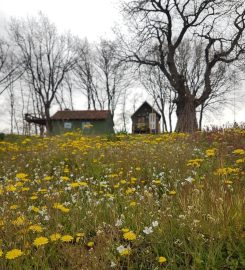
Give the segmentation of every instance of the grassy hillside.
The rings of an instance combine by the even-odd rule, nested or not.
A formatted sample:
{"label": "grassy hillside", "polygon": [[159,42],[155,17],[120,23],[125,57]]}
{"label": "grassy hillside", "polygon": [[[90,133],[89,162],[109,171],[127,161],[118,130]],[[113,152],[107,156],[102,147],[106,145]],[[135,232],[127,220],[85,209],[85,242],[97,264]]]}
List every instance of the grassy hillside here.
{"label": "grassy hillside", "polygon": [[78,134],[70,134],[42,139],[37,137],[8,137],[0,143],[0,269],[60,269],[136,269],[245,269],[245,131],[237,129],[224,132],[208,133],[134,136],[120,135],[113,137],[84,137]]}

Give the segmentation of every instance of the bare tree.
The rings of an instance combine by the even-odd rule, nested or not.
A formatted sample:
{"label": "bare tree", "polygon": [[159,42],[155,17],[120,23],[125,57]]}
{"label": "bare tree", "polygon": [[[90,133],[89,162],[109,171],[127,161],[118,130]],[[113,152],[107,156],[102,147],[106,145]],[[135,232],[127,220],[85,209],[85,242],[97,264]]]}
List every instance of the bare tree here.
{"label": "bare tree", "polygon": [[76,62],[75,50],[73,49],[74,43],[74,38],[70,35],[60,35],[58,34],[55,26],[49,22],[48,18],[41,14],[40,13],[38,19],[33,18],[29,18],[26,20],[21,20],[13,19],[10,25],[10,33],[17,48],[16,54],[22,63],[22,68],[25,73],[25,77],[37,95],[39,96],[44,108],[47,132],[50,133],[52,129],[50,114],[50,109],[51,105],[55,99],[66,74],[73,69]]}
{"label": "bare tree", "polygon": [[110,109],[113,116],[114,116],[115,110],[119,100],[123,93],[128,89],[131,84],[131,80],[128,73],[128,66],[119,59],[118,54],[118,44],[114,41],[110,41],[102,39],[97,47],[96,54],[96,63],[97,69],[99,76],[99,87],[103,89],[106,95],[107,99],[107,107],[109,111]]}
{"label": "bare tree", "polygon": [[0,39],[0,90],[0,96],[8,87],[12,87],[12,85],[16,80],[20,78],[22,74],[19,69],[19,66],[13,54],[10,46],[8,42],[3,39]]}
{"label": "bare tree", "polygon": [[[181,1],[175,0],[140,0],[138,1],[131,1],[124,4],[124,13],[130,22],[130,29],[133,34],[133,38],[130,43],[125,41],[125,54],[124,56],[126,60],[141,65],[147,65],[159,67],[177,94],[177,98],[175,99],[177,119],[176,131],[191,132],[198,129],[196,113],[197,108],[205,103],[210,97],[214,91],[213,84],[213,80],[221,65],[228,66],[240,60],[245,51],[244,39],[245,21],[245,14],[244,1],[240,0],[231,0],[227,1],[215,0],[185,0]],[[202,69],[195,69],[195,59],[179,62],[181,51],[187,49],[193,53],[197,48],[201,53],[194,53],[194,57],[198,57],[202,59]],[[186,40],[190,41],[188,47],[184,46],[181,50],[181,47]],[[194,72],[200,72],[197,80],[197,74]],[[188,69],[191,74],[186,74]],[[154,57],[157,53],[158,57]]]}
{"label": "bare tree", "polygon": [[95,45],[90,44],[87,40],[79,42],[77,49],[79,57],[77,63],[75,71],[79,87],[82,89],[83,93],[87,98],[87,107],[89,111],[92,108],[96,110],[97,108],[110,110],[113,116],[119,101],[123,94],[129,87],[131,82],[128,75],[128,68],[118,57],[118,44],[115,42],[102,39],[99,44]]}
{"label": "bare tree", "polygon": [[99,109],[104,109],[105,98],[100,92],[98,86],[98,73],[96,69],[95,62],[95,51],[93,47],[87,40],[83,41],[80,40],[77,44],[78,59],[75,70],[75,75],[76,75],[78,87],[82,90],[82,93],[86,96],[87,100],[87,108],[89,111],[92,107],[96,110],[99,106]]}
{"label": "bare tree", "polygon": [[121,123],[121,127],[120,131],[123,132],[127,132],[127,127],[129,123],[130,117],[130,112],[128,110],[127,106],[127,102],[129,98],[129,93],[126,89],[122,95],[122,98],[120,103],[121,107],[120,113],[119,113],[117,121],[119,121]]}

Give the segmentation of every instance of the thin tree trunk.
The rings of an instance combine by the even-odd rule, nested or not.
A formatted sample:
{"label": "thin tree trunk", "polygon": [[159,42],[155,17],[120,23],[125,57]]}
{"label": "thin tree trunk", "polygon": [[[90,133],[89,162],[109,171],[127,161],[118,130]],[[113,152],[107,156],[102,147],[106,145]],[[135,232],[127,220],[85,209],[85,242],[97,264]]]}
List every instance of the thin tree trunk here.
{"label": "thin tree trunk", "polygon": [[204,108],[204,104],[202,104],[201,107],[199,121],[199,130],[202,130],[202,124],[203,116]]}

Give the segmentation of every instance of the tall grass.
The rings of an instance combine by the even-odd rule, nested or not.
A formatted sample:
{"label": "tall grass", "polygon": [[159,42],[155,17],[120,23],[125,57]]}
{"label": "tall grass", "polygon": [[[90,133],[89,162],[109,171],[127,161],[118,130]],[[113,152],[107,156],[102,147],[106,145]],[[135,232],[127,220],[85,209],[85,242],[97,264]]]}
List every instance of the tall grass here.
{"label": "tall grass", "polygon": [[[245,152],[245,131],[237,129],[221,132],[188,134],[135,135],[119,135],[113,138],[103,137],[84,137],[79,134],[70,133],[60,136],[47,138],[27,137],[6,138],[0,145],[0,269],[113,269],[245,269]],[[17,253],[9,254],[14,248],[22,253]]]}

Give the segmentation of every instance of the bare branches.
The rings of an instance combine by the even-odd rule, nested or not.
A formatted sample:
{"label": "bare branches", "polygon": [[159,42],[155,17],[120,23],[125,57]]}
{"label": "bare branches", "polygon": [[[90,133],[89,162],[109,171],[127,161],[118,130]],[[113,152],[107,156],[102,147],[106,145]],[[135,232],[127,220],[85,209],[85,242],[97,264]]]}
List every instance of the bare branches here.
{"label": "bare branches", "polygon": [[15,81],[20,77],[21,77],[22,73],[19,69],[19,65],[14,57],[14,56],[9,44],[4,40],[0,38],[0,87],[1,85],[0,91],[0,95]]}
{"label": "bare branches", "polygon": [[[244,2],[241,0],[231,0],[227,1],[215,0],[164,0],[160,1],[154,0],[143,0],[139,1],[132,1],[126,5],[125,11],[131,19],[132,42],[128,51],[126,60],[141,65],[145,65],[159,67],[171,85],[179,95],[176,99],[177,111],[177,116],[185,120],[184,129],[194,130],[196,126],[195,119],[191,115],[193,126],[188,128],[187,118],[183,117],[181,113],[186,113],[191,108],[193,116],[195,113],[195,108],[201,105],[212,96],[212,91],[219,86],[213,84],[213,77],[217,75],[217,71],[220,66],[229,65],[239,61],[245,53],[245,41],[244,37],[245,27],[245,13]],[[181,51],[185,42],[190,43],[189,51]],[[196,54],[195,49],[199,46],[200,51]],[[182,126],[177,124],[182,132]]]}
{"label": "bare branches", "polygon": [[[48,18],[41,14],[40,14],[38,19],[33,18],[29,18],[26,20],[13,20],[10,25],[10,33],[16,47],[16,56],[21,64],[23,72],[25,73],[25,79],[32,85],[33,89],[40,97],[44,105],[46,118],[49,123],[46,125],[50,124],[50,119],[49,109],[59,90],[66,74],[73,69],[76,63],[76,58],[75,49],[73,51],[75,39],[70,35],[59,35],[54,25],[49,22]],[[51,124],[47,129],[51,132]]]}

